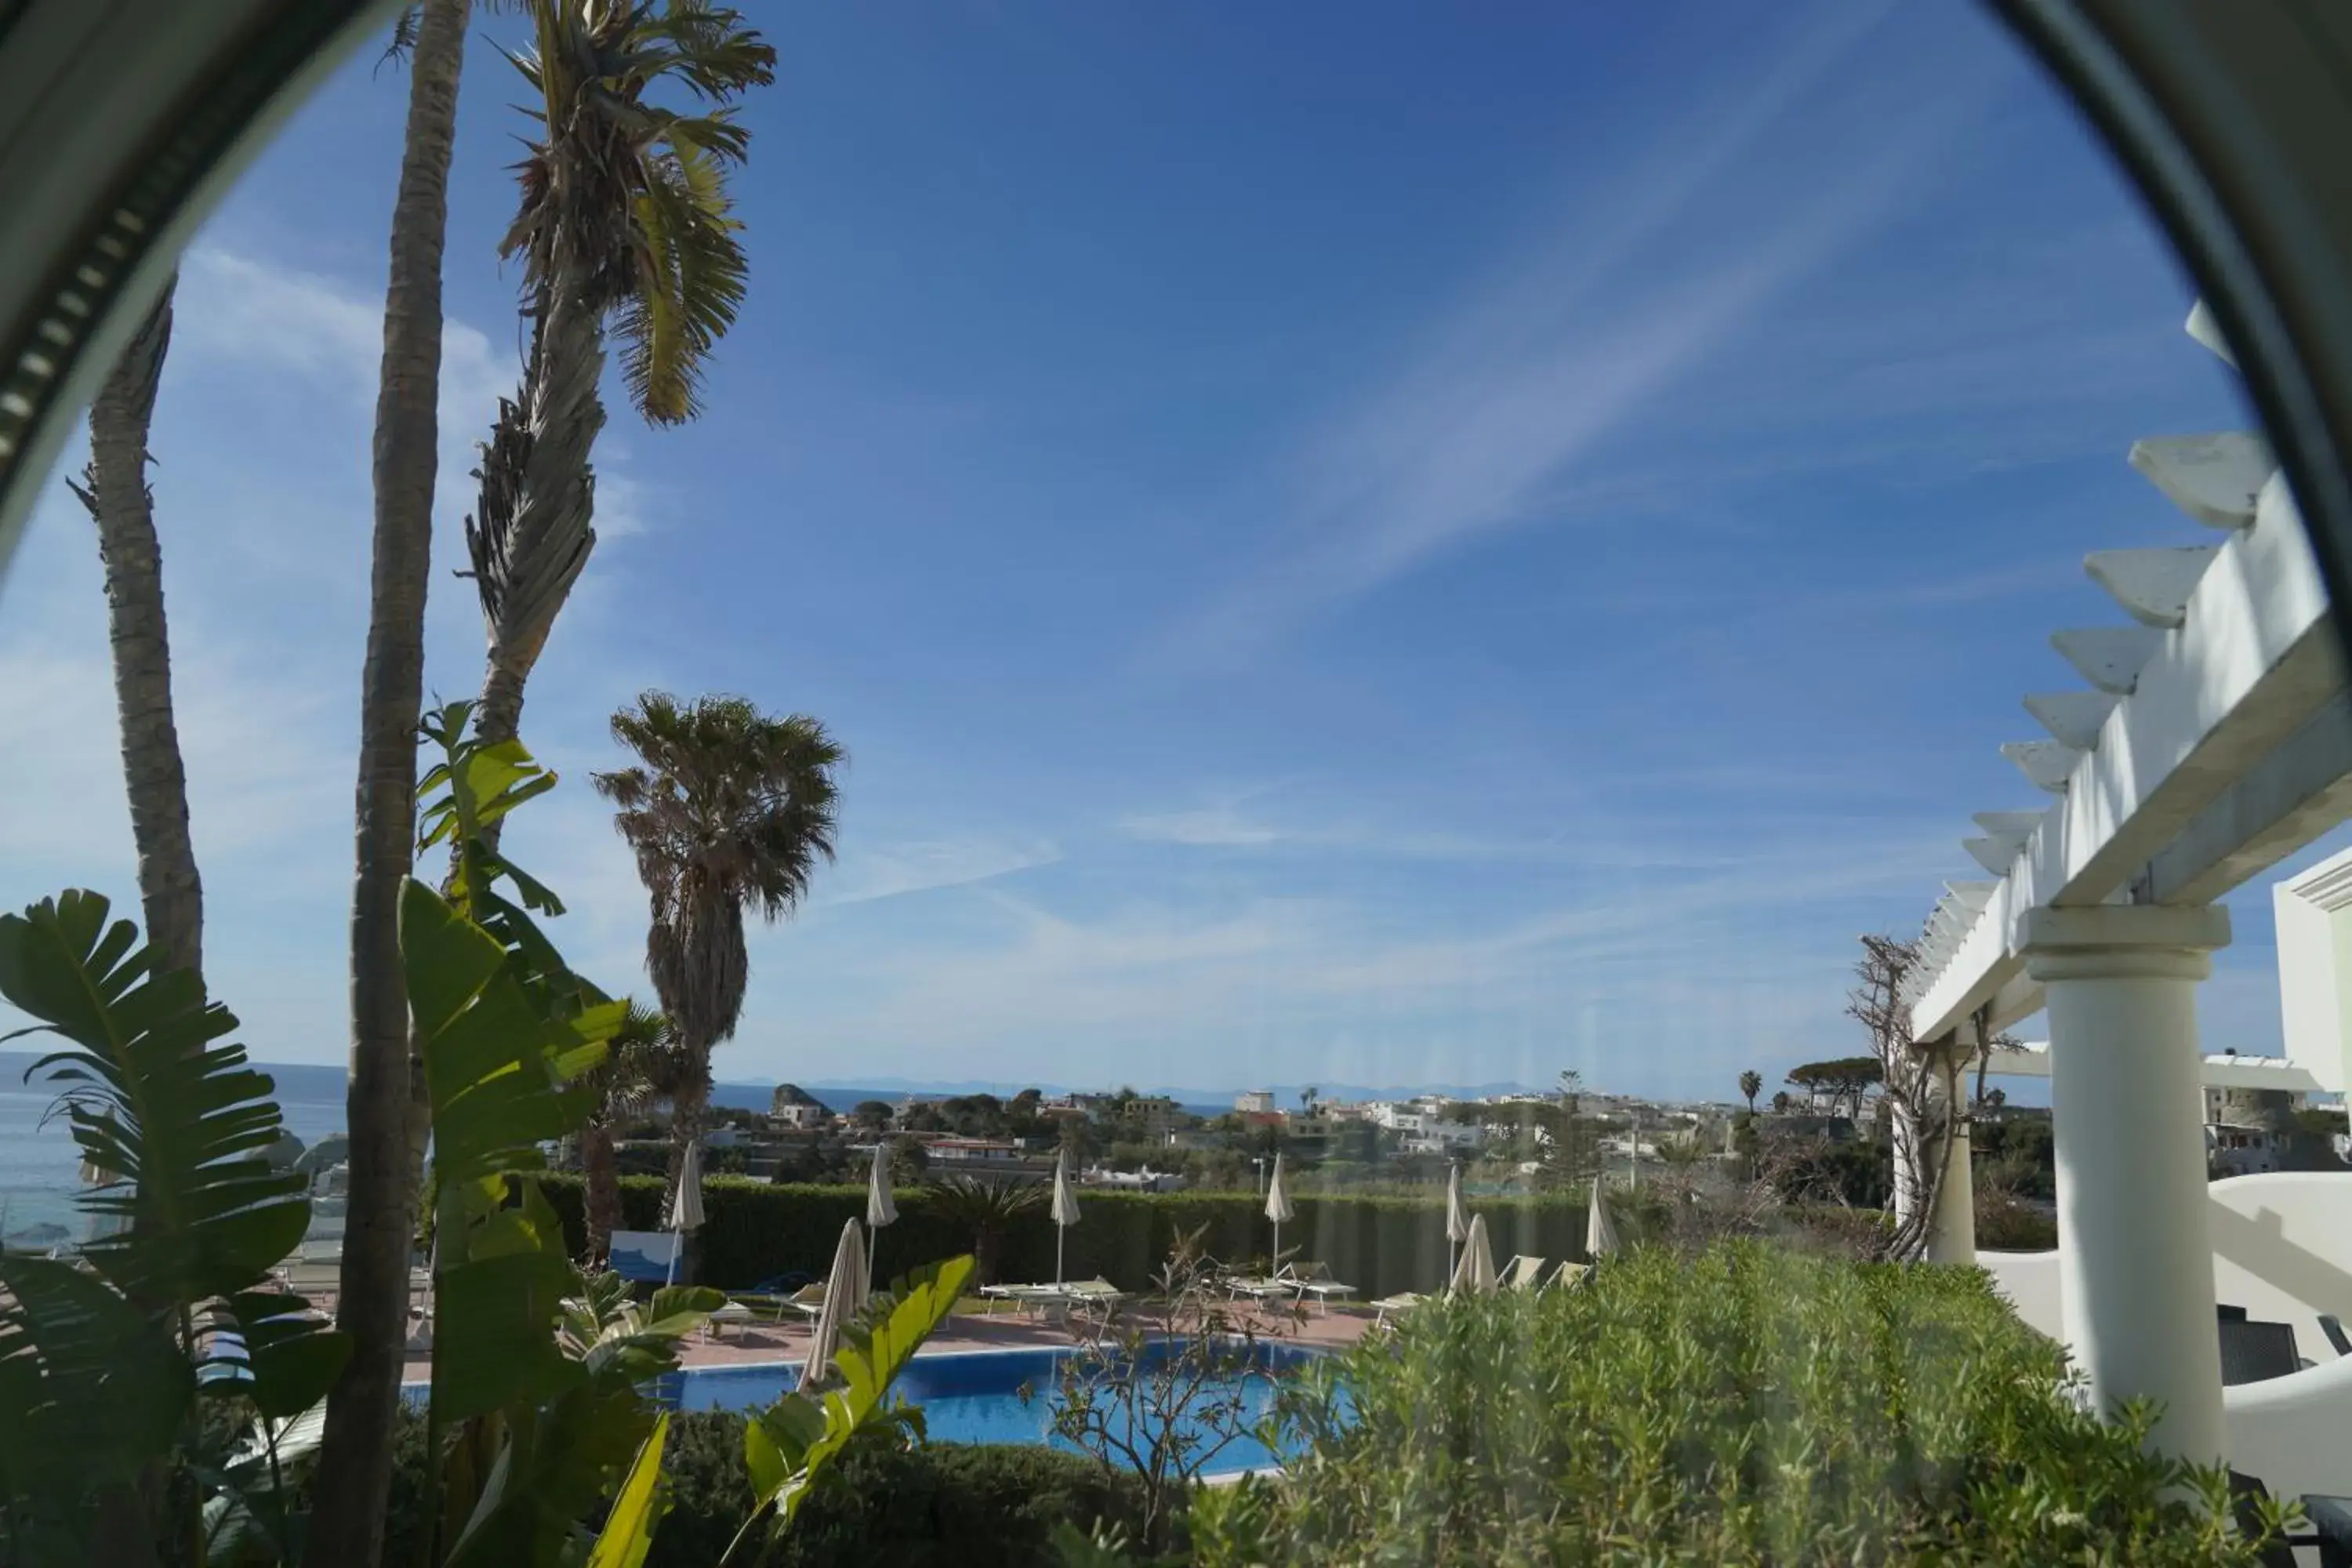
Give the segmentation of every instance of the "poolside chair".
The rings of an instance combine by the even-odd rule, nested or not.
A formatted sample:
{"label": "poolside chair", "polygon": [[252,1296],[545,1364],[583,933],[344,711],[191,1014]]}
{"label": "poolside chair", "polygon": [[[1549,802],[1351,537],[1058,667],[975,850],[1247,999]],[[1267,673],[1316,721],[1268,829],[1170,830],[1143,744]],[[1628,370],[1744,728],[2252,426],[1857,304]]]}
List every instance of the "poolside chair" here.
{"label": "poolside chair", "polygon": [[1042,1316],[1047,1309],[1066,1303],[1071,1298],[1068,1286],[1025,1284],[994,1284],[982,1287],[980,1293],[984,1302],[992,1303],[1007,1300],[1022,1311],[1035,1310]]}
{"label": "poolside chair", "polygon": [[1355,1288],[1334,1279],[1328,1265],[1320,1262],[1304,1262],[1289,1266],[1285,1271],[1302,1295],[1311,1297],[1328,1311],[1329,1301],[1334,1299],[1345,1299],[1357,1293]]}
{"label": "poolside chair", "polygon": [[1299,1286],[1296,1280],[1277,1275],[1271,1277],[1237,1277],[1225,1282],[1229,1294],[1234,1297],[1245,1297],[1260,1304],[1271,1300],[1294,1300],[1299,1295]]}
{"label": "poolside chair", "polygon": [[781,1300],[778,1305],[777,1321],[782,1321],[786,1312],[795,1313],[813,1324],[823,1311],[827,1293],[826,1284],[821,1281],[803,1287]]}
{"label": "poolside chair", "polygon": [[729,1292],[730,1301],[775,1321],[781,1321],[786,1310],[785,1302],[794,1292],[818,1281],[815,1276],[801,1271],[793,1271],[768,1278],[744,1290]]}
{"label": "poolside chair", "polygon": [[1402,1292],[1370,1302],[1375,1312],[1374,1328],[1386,1327],[1389,1315],[1393,1312],[1402,1312],[1420,1303],[1425,1299],[1420,1292]]}
{"label": "poolside chair", "polygon": [[1591,1265],[1564,1260],[1544,1281],[1541,1289],[1574,1289],[1582,1285],[1591,1275]]}
{"label": "poolside chair", "polygon": [[717,1341],[722,1338],[724,1328],[748,1325],[758,1320],[752,1308],[740,1301],[730,1300],[709,1313],[702,1329],[707,1340]]}
{"label": "poolside chair", "polygon": [[1548,1259],[1542,1257],[1528,1255],[1515,1255],[1500,1274],[1499,1288],[1507,1289],[1534,1290],[1538,1287]]}
{"label": "poolside chair", "polygon": [[1106,1279],[1098,1276],[1091,1279],[1070,1283],[1059,1288],[1072,1304],[1108,1309],[1127,1300],[1129,1294],[1119,1289]]}

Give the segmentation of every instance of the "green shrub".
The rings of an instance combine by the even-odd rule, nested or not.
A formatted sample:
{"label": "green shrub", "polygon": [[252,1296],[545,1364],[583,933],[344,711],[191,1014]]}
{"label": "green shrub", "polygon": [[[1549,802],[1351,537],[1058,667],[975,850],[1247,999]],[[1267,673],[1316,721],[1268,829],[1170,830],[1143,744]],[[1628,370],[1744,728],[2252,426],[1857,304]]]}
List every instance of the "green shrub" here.
{"label": "green shrub", "polygon": [[1999,1192],[1979,1192],[1975,1203],[1975,1240],[1981,1249],[2011,1252],[2034,1252],[2053,1250],[2058,1247],[2058,1230],[2055,1217],[2019,1199]]}
{"label": "green shrub", "polygon": [[[1039,1447],[929,1443],[911,1449],[863,1441],[848,1449],[813,1495],[782,1543],[765,1559],[767,1568],[1028,1568],[1045,1559],[1051,1531],[1062,1521],[1089,1531],[1097,1521],[1137,1532],[1143,1514],[1139,1486],[1130,1478],[1114,1475],[1086,1456]],[[751,1489],[743,1461],[743,1416],[729,1411],[674,1416],[663,1455],[667,1509],[656,1529],[646,1568],[712,1568],[751,1510]],[[420,1413],[404,1408],[400,1421],[383,1562],[390,1566],[410,1563],[425,1479],[425,1426]]]}
{"label": "green shrub", "polygon": [[[705,1224],[698,1237],[700,1280],[736,1289],[793,1270],[819,1276],[830,1266],[845,1221],[865,1211],[865,1186],[774,1184],[719,1176],[705,1183]],[[1236,1264],[1266,1254],[1272,1239],[1261,1200],[1249,1193],[1083,1194],[1081,1223],[1068,1231],[1066,1268],[1072,1279],[1101,1275],[1124,1289],[1142,1289],[1169,1254],[1179,1231],[1204,1226],[1209,1255]],[[1447,1258],[1442,1194],[1423,1197],[1372,1195],[1298,1196],[1296,1219],[1283,1227],[1285,1249],[1324,1263],[1367,1299],[1443,1285]],[[1498,1264],[1516,1251],[1556,1259],[1582,1258],[1585,1205],[1574,1197],[1476,1199],[1469,1206],[1486,1215]],[[887,1277],[971,1250],[973,1237],[931,1213],[921,1188],[899,1192],[900,1218],[876,1237],[877,1275]],[[1043,1211],[1017,1217],[1008,1227],[997,1274],[1006,1280],[1051,1279],[1055,1265],[1055,1227]],[[658,1178],[624,1178],[621,1195],[628,1229],[657,1229],[664,1191]],[[577,1179],[550,1178],[544,1185],[577,1251],[585,1246]]]}
{"label": "green shrub", "polygon": [[1369,1342],[1302,1378],[1283,1399],[1284,1416],[1307,1447],[1281,1478],[1200,1493],[1189,1521],[1202,1568],[1265,1563],[2254,1563],[2254,1550],[2176,1487],[2224,1501],[2226,1477],[2185,1469],[2143,1453],[2144,1412],[2108,1426],[2071,1403],[2057,1348],[2020,1325],[1979,1271],[1864,1264],[1802,1256],[1766,1244],[1735,1241],[1693,1256],[1645,1251],[1612,1264],[1583,1289],[1438,1302],[1405,1315],[1394,1337]]}
{"label": "green shrub", "polygon": [[[1045,1447],[935,1443],[907,1448],[867,1441],[849,1449],[806,1504],[790,1532],[766,1560],[770,1568],[854,1568],[886,1563],[897,1568],[1027,1568],[1042,1560],[1054,1525],[1066,1521],[1086,1530],[1099,1520],[1134,1529],[1141,1511],[1135,1484],[1077,1455]],[[665,1456],[670,1506],[656,1530],[646,1568],[707,1568],[717,1563],[750,1510],[751,1491],[742,1459],[742,1417],[730,1413],[702,1413],[674,1420]]]}

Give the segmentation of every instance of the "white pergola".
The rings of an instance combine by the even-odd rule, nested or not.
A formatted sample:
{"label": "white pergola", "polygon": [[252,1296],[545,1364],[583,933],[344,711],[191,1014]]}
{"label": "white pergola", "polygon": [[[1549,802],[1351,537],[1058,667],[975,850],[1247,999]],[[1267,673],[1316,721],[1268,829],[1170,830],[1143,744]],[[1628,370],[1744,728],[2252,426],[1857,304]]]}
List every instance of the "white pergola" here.
{"label": "white pergola", "polygon": [[[2065,1337],[2100,1408],[2142,1394],[2166,1406],[2157,1440],[2174,1451],[2207,1459],[2226,1452],[2206,1190],[2196,988],[2231,930],[2217,899],[2352,815],[2352,722],[2325,587],[2284,477],[2260,436],[2238,432],[2143,439],[2131,449],[2130,464],[2219,541],[2191,547],[2095,552],[2084,565],[2127,617],[2123,624],[2056,632],[2051,641],[2088,688],[2027,696],[2023,704],[2049,737],[2001,747],[2030,782],[2056,798],[2041,810],[1984,813],[1964,847],[1990,879],[1949,882],[1928,918],[1910,1000],[1916,1040],[1972,1058],[1986,1035],[2045,1011],[2063,1243],[2059,1264]],[[1929,1242],[1933,1258],[1973,1258],[1965,1136],[1957,1142]],[[2230,354],[2200,306],[2189,319],[2189,333],[2227,362]]]}

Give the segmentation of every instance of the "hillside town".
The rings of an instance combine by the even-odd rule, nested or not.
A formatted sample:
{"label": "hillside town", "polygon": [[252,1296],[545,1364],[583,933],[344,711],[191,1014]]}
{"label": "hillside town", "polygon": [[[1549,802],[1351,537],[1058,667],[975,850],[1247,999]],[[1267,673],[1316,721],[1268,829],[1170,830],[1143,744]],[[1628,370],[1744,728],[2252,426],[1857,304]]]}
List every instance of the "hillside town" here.
{"label": "hillside town", "polygon": [[[1443,1184],[1458,1167],[1466,1189],[1494,1194],[1556,1190],[1599,1176],[1610,1184],[1637,1188],[1644,1180],[1724,1186],[1767,1174],[1792,1197],[1860,1209],[1884,1205],[1893,1181],[1888,1104],[1872,1056],[1803,1063],[1768,1094],[1759,1074],[1739,1075],[1740,1099],[1671,1101],[1588,1089],[1571,1071],[1549,1092],[1521,1090],[1465,1099],[1433,1093],[1349,1100],[1313,1089],[1242,1091],[1223,1110],[1137,1090],[902,1093],[894,1098],[826,1099],[789,1083],[775,1087],[767,1108],[713,1105],[702,1142],[707,1173],[783,1184],[858,1181],[883,1143],[900,1179],[911,1184],[961,1174],[992,1183],[1045,1183],[1066,1153],[1073,1178],[1085,1187],[1161,1192],[1261,1190],[1277,1152],[1299,1192],[1410,1191]],[[2209,1087],[2206,1137],[2211,1176],[2344,1168],[2347,1151],[2341,1112],[2297,1088]],[[1983,1226],[2029,1241],[2047,1228],[2056,1193],[2049,1111],[1993,1085],[1976,1087],[1970,1103]],[[671,1143],[666,1124],[653,1117],[625,1129],[616,1149],[623,1171],[658,1175]]]}

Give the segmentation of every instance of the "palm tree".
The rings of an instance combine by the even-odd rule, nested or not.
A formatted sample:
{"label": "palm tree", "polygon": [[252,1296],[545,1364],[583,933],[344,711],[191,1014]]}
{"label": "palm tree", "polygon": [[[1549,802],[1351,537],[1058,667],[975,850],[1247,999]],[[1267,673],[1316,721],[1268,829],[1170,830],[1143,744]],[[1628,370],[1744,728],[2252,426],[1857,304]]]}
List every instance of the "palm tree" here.
{"label": "palm tree", "polygon": [[1751,1115],[1755,1113],[1757,1097],[1762,1089],[1763,1081],[1759,1073],[1752,1069],[1741,1071],[1738,1079],[1739,1090],[1747,1101],[1748,1110]]}
{"label": "palm tree", "polygon": [[988,1183],[972,1176],[960,1174],[949,1177],[927,1189],[924,1201],[930,1212],[947,1224],[971,1235],[975,1284],[993,1284],[1005,1234],[1017,1218],[1044,1205],[1048,1191],[1041,1184]]}
{"label": "palm tree", "polygon": [[[626,393],[644,418],[662,426],[694,416],[702,365],[742,302],[748,269],[725,179],[748,153],[748,132],[735,121],[729,101],[773,78],[774,50],[732,10],[693,0],[669,0],[659,11],[644,0],[529,0],[535,42],[516,62],[541,101],[531,116],[542,128],[520,165],[520,207],[500,251],[522,258],[525,309],[533,327],[521,387],[501,408],[481,458],[478,503],[466,531],[489,645],[478,725],[493,743],[516,734],[526,681],[594,543],[593,448],[605,416],[599,391],[608,330],[618,333]],[[709,111],[689,116],[648,101],[661,84],[680,85]]]}
{"label": "palm tree", "polygon": [[171,335],[174,280],[164,290],[106,377],[89,411],[90,453],[81,484],[67,481],[96,522],[105,580],[120,736],[143,914],[152,949],[162,967],[202,971],[202,890],[191,840],[184,767],[176,732],[159,544],[146,471],[152,416]]}
{"label": "palm tree", "polygon": [[611,1232],[622,1227],[623,1215],[618,1167],[612,1136],[615,1121],[639,1113],[676,1092],[681,1058],[668,1018],[631,1000],[618,1031],[609,1042],[606,1059],[583,1079],[596,1092],[596,1104],[580,1131],[588,1254],[600,1260],[607,1254]]}
{"label": "palm tree", "polygon": [[417,728],[423,699],[424,622],[439,440],[437,402],[443,332],[442,279],[449,173],[470,0],[429,0],[404,17],[394,43],[412,52],[405,138],[391,227],[384,334],[373,445],[374,513],[369,625],[362,673],[352,932],[352,1033],[347,1113],[350,1187],[337,1319],[353,1346],[328,1407],[303,1562],[311,1568],[376,1562],[383,1532],[407,1316],[408,1266],[415,1226],[412,1152],[422,1141],[421,1074],[411,1072],[408,1011],[396,937],[399,889],[414,868]]}
{"label": "palm tree", "polygon": [[804,897],[818,863],[834,856],[836,795],[834,773],[844,755],[816,720],[803,716],[768,718],[741,698],[707,696],[688,706],[657,690],[612,718],[613,737],[640,759],[640,765],[593,776],[595,788],[616,805],[616,825],[632,849],[651,905],[646,965],[683,1058],[673,1096],[672,1180],[700,1124],[710,1085],[710,1052],[735,1033],[749,982],[744,916],[748,905],[772,923],[787,916]]}

